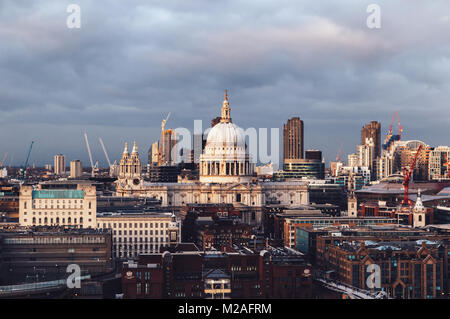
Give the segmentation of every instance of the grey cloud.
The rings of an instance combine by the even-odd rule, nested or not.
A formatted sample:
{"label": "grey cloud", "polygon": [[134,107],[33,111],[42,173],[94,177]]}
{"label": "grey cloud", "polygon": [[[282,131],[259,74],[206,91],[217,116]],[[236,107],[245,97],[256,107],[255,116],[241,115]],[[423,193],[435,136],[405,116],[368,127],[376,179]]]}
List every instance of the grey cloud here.
{"label": "grey cloud", "polygon": [[[119,155],[124,142],[136,139],[143,154],[158,136],[161,119],[171,110],[173,115],[167,125],[192,128],[194,119],[203,119],[205,127],[219,113],[224,87],[229,89],[233,120],[242,127],[280,127],[291,115],[304,118],[307,148],[322,148],[328,161],[333,159],[342,140],[345,152],[353,152],[362,125],[371,120],[380,120],[386,131],[393,111],[398,107],[407,138],[421,139],[433,145],[448,144],[450,65],[448,39],[450,35],[449,8],[447,1],[433,1],[433,5],[420,1],[377,1],[382,7],[382,29],[370,30],[365,26],[367,1],[210,1],[76,1],[82,7],[82,29],[69,31],[65,26],[67,1],[0,1],[0,124],[3,132],[0,137],[0,152],[23,153],[30,139],[38,139],[33,156],[38,164],[50,162],[54,153],[67,153],[88,163],[81,132],[85,128],[102,137],[112,153]],[[100,152],[97,156],[102,164],[106,164]]]}

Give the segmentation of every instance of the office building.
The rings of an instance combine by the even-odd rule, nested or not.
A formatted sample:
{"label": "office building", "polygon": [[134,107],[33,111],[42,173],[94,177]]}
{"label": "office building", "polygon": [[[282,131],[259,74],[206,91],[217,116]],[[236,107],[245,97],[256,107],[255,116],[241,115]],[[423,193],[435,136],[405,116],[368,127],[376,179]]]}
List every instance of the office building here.
{"label": "office building", "polygon": [[314,160],[322,161],[322,152],[319,150],[306,150],[305,153],[305,159]]}
{"label": "office building", "polygon": [[80,267],[81,275],[89,275],[93,276],[110,272],[113,268],[113,264],[111,252],[111,232],[106,230],[86,229],[70,229],[59,227],[40,226],[36,227],[21,227],[17,226],[0,229],[0,249],[1,253],[0,280],[2,285],[41,281],[48,281],[67,278],[68,274],[66,270],[69,264],[75,264]]}
{"label": "office building", "polygon": [[72,160],[70,164],[70,178],[78,178],[82,176],[82,164],[80,160]]}
{"label": "office building", "polygon": [[141,254],[146,254],[159,252],[161,247],[166,247],[180,243],[180,229],[181,225],[174,215],[170,213],[144,212],[146,213],[99,213],[97,217],[97,223],[96,225],[98,229],[111,229],[113,238],[113,257],[121,259],[135,257]]}
{"label": "office building", "polygon": [[412,177],[415,180],[428,180],[429,172],[428,174],[429,166],[429,159],[431,151],[431,147],[423,142],[416,140],[412,140],[408,141],[401,141],[395,142],[393,154],[393,171],[397,173],[402,173],[403,168],[410,166],[418,150],[419,146],[423,146],[422,147],[418,155],[416,163]]}
{"label": "office building", "polygon": [[283,170],[275,172],[273,178],[277,181],[283,181],[287,179],[324,179],[325,175],[325,164],[322,160],[310,159],[299,159],[295,160],[286,160],[283,165]]}
{"label": "office building", "polygon": [[54,156],[54,174],[57,175],[64,175],[65,173],[65,156],[61,154],[59,154]]}
{"label": "office building", "polygon": [[303,159],[304,141],[304,128],[303,121],[298,117],[293,117],[287,121],[283,128],[283,159],[285,163],[288,160],[294,160]]}
{"label": "office building", "polygon": [[371,122],[363,127],[361,131],[361,145],[367,145],[367,141],[371,139],[373,143],[374,148],[373,157],[374,159],[380,156],[381,156],[381,125],[379,122],[375,121],[371,121]]}
{"label": "office building", "polygon": [[428,176],[430,180],[450,180],[450,166],[449,162],[450,158],[450,147],[446,146],[439,146],[431,151],[430,150],[429,159]]}
{"label": "office building", "polygon": [[22,226],[69,226],[81,228],[96,228],[96,222],[97,200],[96,191],[96,187],[88,184],[77,184],[75,189],[43,189],[43,184],[39,184],[37,189],[33,190],[32,186],[23,185],[20,190],[19,201],[19,224]]}

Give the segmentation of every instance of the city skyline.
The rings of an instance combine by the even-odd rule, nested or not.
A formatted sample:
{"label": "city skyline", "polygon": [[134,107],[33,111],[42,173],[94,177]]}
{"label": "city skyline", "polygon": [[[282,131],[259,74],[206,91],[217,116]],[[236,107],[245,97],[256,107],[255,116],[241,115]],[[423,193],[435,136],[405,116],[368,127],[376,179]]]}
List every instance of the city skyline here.
{"label": "city skyline", "polygon": [[381,122],[381,139],[387,133],[393,110],[398,109],[404,130],[403,139],[419,139],[432,146],[449,145],[446,128],[450,122],[450,111],[446,104],[450,79],[445,71],[450,68],[447,57],[449,48],[445,41],[450,32],[444,1],[438,1],[432,6],[415,2],[390,3],[382,0],[382,29],[368,29],[366,23],[368,2],[357,5],[333,4],[328,1],[317,4],[284,1],[280,3],[261,3],[257,7],[248,3],[231,1],[224,6],[196,0],[188,6],[176,0],[172,5],[157,1],[144,6],[140,0],[125,4],[108,2],[97,4],[79,1],[82,12],[82,25],[80,29],[68,30],[65,24],[69,2],[49,2],[37,1],[27,5],[7,1],[1,3],[0,38],[7,48],[0,57],[0,65],[3,75],[0,80],[0,121],[2,128],[0,139],[0,153],[9,152],[5,165],[22,166],[31,140],[35,142],[29,163],[40,166],[51,163],[54,155],[60,153],[66,155],[67,162],[78,158],[88,168],[89,160],[83,137],[84,129],[88,132],[94,159],[106,168],[106,161],[97,137],[104,140],[112,161],[119,159],[124,143],[136,140],[140,148],[141,159],[160,134],[160,123],[170,110],[173,114],[166,127],[193,127],[194,119],[202,119],[204,129],[217,114],[224,88],[229,88],[233,114],[242,128],[255,127],[280,127],[291,117],[299,116],[305,123],[305,149],[322,149],[327,163],[335,158],[342,140],[344,153],[351,153],[359,142],[359,132],[363,126],[373,120]]}

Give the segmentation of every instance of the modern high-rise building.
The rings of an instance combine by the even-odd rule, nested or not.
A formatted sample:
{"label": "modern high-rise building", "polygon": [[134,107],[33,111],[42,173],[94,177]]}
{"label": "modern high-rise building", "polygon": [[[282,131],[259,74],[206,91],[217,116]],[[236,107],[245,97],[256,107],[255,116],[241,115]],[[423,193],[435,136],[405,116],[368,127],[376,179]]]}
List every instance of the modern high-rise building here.
{"label": "modern high-rise building", "polygon": [[392,171],[395,173],[401,173],[404,167],[409,167],[411,164],[418,150],[419,146],[422,146],[420,153],[418,154],[416,164],[412,175],[414,180],[427,180],[429,176],[428,169],[429,171],[429,159],[431,151],[431,147],[423,142],[416,140],[411,140],[409,141],[400,141],[396,142],[395,148],[393,152],[393,167]]}
{"label": "modern high-rise building", "polygon": [[54,171],[55,175],[61,175],[65,174],[65,156],[61,154],[58,154],[54,156]]}
{"label": "modern high-rise building", "polygon": [[372,167],[373,157],[373,148],[370,146],[366,144],[362,145],[357,145],[356,151],[357,149],[358,162],[358,166],[371,168]]}
{"label": "modern high-rise building", "polygon": [[316,160],[322,161],[322,151],[318,150],[306,150],[305,153],[305,159]]}
{"label": "modern high-rise building", "polygon": [[157,141],[153,143],[148,153],[148,164],[152,166],[157,166],[159,161],[159,155],[160,157],[159,150],[159,142]]}
{"label": "modern high-rise building", "polygon": [[163,133],[161,137],[160,146],[160,165],[173,165],[176,161],[176,133],[173,129],[168,129],[163,132]]}
{"label": "modern high-rise building", "polygon": [[366,141],[372,139],[372,140],[374,144],[374,154],[373,158],[375,159],[380,156],[381,156],[381,125],[379,122],[375,121],[371,121],[371,122],[363,127],[361,131],[361,143],[362,145],[366,145]]}
{"label": "modern high-rise building", "polygon": [[304,125],[302,120],[298,117],[294,117],[290,119],[284,124],[283,133],[283,147],[284,145],[283,154],[283,159],[285,163],[287,159],[289,160],[303,159],[304,139]]}
{"label": "modern high-rise building", "polygon": [[348,165],[348,166],[353,167],[358,166],[359,162],[359,158],[358,154],[352,153],[350,155],[349,153],[347,157]]}
{"label": "modern high-rise building", "polygon": [[449,162],[450,158],[450,147],[446,146],[439,146],[430,152],[429,161],[429,166],[428,171],[429,179],[432,180],[450,179],[450,166]]}
{"label": "modern high-rise building", "polygon": [[82,176],[82,164],[80,160],[72,160],[70,164],[70,178],[78,178]]}

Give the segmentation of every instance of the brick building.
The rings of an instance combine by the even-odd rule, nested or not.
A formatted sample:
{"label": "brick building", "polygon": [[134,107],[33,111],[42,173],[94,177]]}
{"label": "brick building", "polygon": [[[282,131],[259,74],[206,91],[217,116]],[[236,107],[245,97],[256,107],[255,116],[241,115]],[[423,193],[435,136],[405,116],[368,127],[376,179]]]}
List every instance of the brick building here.
{"label": "brick building", "polygon": [[317,254],[318,264],[326,269],[334,272],[334,279],[361,289],[369,289],[366,282],[370,273],[367,267],[372,264],[379,265],[381,273],[381,290],[386,292],[392,297],[406,299],[438,298],[445,294],[448,288],[448,243],[444,240],[407,240],[377,241],[358,241],[329,236],[317,238]]}
{"label": "brick building", "polygon": [[157,254],[142,255],[135,261],[124,263],[122,273],[122,282],[124,297],[130,299],[139,298],[212,298],[310,298],[312,293],[312,267],[306,263],[303,254],[288,248],[274,248],[269,246],[259,250],[252,250],[246,247],[235,246],[226,252],[212,251],[203,252],[191,248],[186,250],[183,243],[178,249]]}

